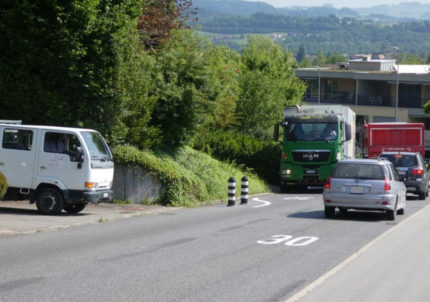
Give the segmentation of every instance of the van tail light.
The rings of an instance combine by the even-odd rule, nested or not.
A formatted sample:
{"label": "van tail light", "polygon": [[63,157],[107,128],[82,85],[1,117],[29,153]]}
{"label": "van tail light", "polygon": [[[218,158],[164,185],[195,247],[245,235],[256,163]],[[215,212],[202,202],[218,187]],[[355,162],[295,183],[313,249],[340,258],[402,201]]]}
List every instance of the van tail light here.
{"label": "van tail light", "polygon": [[391,186],[389,180],[389,178],[385,178],[384,189],[384,191],[389,191],[391,190]]}
{"label": "van tail light", "polygon": [[423,175],[423,169],[415,168],[417,169],[413,169],[412,172],[413,175]]}
{"label": "van tail light", "polygon": [[328,177],[325,183],[324,188],[326,189],[330,189],[331,187],[331,181],[330,177]]}

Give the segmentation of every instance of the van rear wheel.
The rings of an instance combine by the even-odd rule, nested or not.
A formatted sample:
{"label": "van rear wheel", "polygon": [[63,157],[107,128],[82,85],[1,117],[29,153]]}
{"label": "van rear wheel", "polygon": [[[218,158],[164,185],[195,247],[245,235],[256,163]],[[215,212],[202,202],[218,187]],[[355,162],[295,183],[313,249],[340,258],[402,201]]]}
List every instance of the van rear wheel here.
{"label": "van rear wheel", "polygon": [[60,213],[63,208],[64,200],[62,194],[57,189],[51,188],[43,188],[38,192],[36,199],[36,205],[40,213],[50,215],[56,214]]}
{"label": "van rear wheel", "polygon": [[65,211],[70,214],[75,214],[80,212],[85,208],[86,204],[83,204],[81,203],[79,204],[65,205],[64,208]]}

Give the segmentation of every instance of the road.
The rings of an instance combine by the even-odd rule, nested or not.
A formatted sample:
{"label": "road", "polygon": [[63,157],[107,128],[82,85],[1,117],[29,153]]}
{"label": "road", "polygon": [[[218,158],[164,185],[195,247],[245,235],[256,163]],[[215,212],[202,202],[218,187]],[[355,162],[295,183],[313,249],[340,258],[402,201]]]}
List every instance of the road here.
{"label": "road", "polygon": [[373,212],[353,212],[331,219],[324,218],[321,194],[301,194],[297,193],[262,196],[251,199],[248,204],[231,207],[221,205],[192,209],[186,209],[96,224],[61,229],[54,232],[44,232],[0,238],[0,301],[213,301],[285,301],[338,265],[379,236],[426,206],[428,202],[409,196],[405,215],[399,215],[394,222],[386,220],[385,214]]}

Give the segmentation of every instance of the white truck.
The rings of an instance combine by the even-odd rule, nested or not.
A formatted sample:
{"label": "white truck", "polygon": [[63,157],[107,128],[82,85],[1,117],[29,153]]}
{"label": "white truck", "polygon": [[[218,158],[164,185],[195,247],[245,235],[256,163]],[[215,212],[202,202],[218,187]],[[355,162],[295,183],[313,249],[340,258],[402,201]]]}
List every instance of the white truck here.
{"label": "white truck", "polygon": [[6,178],[8,189],[3,200],[18,200],[29,199],[30,203],[35,203],[39,211],[44,214],[56,214],[64,210],[69,213],[77,213],[83,210],[88,202],[97,203],[103,200],[112,200],[113,191],[111,190],[114,170],[114,164],[111,151],[100,133],[91,129],[45,126],[22,125],[0,120],[0,171]]}

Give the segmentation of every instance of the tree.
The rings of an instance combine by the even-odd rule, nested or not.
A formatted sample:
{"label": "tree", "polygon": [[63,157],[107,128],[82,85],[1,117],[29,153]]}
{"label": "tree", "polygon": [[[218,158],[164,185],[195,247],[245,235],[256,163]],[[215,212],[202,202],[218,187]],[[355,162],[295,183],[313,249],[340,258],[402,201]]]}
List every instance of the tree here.
{"label": "tree", "polygon": [[326,58],[323,53],[321,49],[319,51],[318,49],[318,53],[317,56],[313,59],[312,63],[317,66],[321,66],[326,63]]}
{"label": "tree", "polygon": [[299,61],[299,63],[303,61],[306,55],[304,45],[303,47],[303,43],[299,48],[298,53],[297,51],[296,59],[298,63]]}
{"label": "tree", "polygon": [[240,125],[238,128],[243,134],[252,134],[258,137],[266,139],[270,137],[270,133],[273,125],[281,119],[284,106],[295,104],[299,104],[305,91],[305,86],[300,80],[295,77],[293,68],[292,68],[294,61],[291,54],[282,50],[280,46],[268,38],[253,36],[247,38],[248,43],[243,49],[241,56],[240,78],[239,76],[241,91],[237,105],[236,112],[239,117]]}
{"label": "tree", "polygon": [[164,41],[170,38],[172,30],[184,28],[189,28],[187,22],[192,16],[196,15],[197,10],[192,8],[192,4],[191,0],[148,0],[144,2],[143,10],[138,23],[138,27],[141,37],[146,49],[159,46]]}
{"label": "tree", "polygon": [[2,92],[0,96],[1,114],[4,118],[21,119],[26,123],[77,126],[96,128],[106,134],[111,132],[119,117],[117,113],[121,105],[123,93],[119,92],[118,75],[121,61],[127,60],[127,52],[131,51],[127,44],[127,38],[136,31],[137,19],[140,13],[140,2],[132,0],[78,0],[74,1],[44,0],[33,1],[25,0],[5,0],[0,5],[0,50],[0,88]]}
{"label": "tree", "polygon": [[211,74],[199,40],[194,36],[190,30],[175,30],[171,32],[172,38],[166,41],[162,49],[153,52],[156,60],[154,66],[153,76],[155,85],[152,94],[158,97],[158,101],[154,106],[154,108],[149,125],[152,129],[157,129],[160,134],[160,143],[158,147],[163,149],[176,148],[188,143],[193,137],[199,127],[210,113],[213,109],[212,102],[208,97],[208,92],[210,80],[213,75]]}

